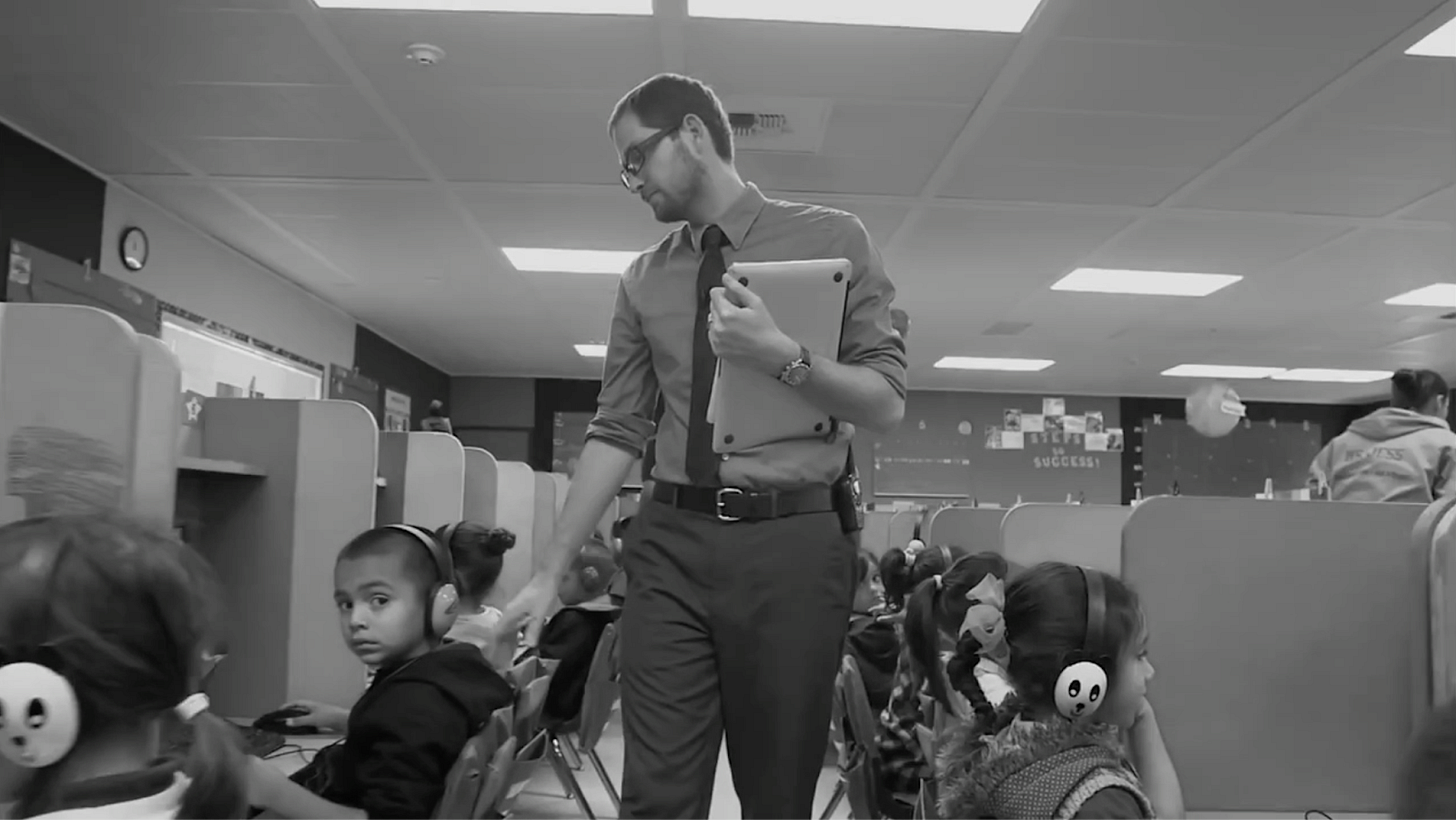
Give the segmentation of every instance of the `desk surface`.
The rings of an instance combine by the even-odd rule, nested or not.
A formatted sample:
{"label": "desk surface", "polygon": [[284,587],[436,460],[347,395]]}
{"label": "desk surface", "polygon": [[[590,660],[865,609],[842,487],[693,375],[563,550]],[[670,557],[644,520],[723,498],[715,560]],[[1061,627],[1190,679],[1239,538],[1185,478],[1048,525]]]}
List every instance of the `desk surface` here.
{"label": "desk surface", "polygon": [[342,739],[342,735],[326,734],[298,735],[285,736],[285,746],[265,759],[285,774],[290,776],[307,765],[318,751]]}

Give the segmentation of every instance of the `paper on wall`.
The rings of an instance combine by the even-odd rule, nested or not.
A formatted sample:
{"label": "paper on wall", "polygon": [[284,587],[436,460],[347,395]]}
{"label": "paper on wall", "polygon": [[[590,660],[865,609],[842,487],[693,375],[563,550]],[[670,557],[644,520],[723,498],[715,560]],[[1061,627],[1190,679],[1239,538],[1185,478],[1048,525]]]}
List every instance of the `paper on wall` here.
{"label": "paper on wall", "polygon": [[1124,449],[1124,436],[1122,428],[1109,428],[1106,433],[1108,437],[1108,451],[1113,452],[1122,452]]}
{"label": "paper on wall", "polygon": [[1022,414],[1021,419],[1021,429],[1023,433],[1040,433],[1045,431],[1044,418],[1042,414]]}
{"label": "paper on wall", "polygon": [[1021,431],[1002,430],[1001,433],[1000,449],[1020,450],[1024,449],[1024,433]]}
{"label": "paper on wall", "polygon": [[1043,415],[1061,416],[1065,414],[1065,398],[1043,398]]}
{"label": "paper on wall", "polygon": [[1104,417],[1102,411],[1088,411],[1085,416],[1087,433],[1100,433],[1104,432]]}
{"label": "paper on wall", "polygon": [[985,441],[984,448],[990,450],[1001,449],[1001,431],[999,427],[987,427],[985,435]]}
{"label": "paper on wall", "polygon": [[1086,420],[1084,416],[1063,416],[1063,432],[1069,434],[1084,434],[1086,431]]}
{"label": "paper on wall", "polygon": [[1108,450],[1108,434],[1100,432],[1096,433],[1089,432],[1085,436],[1085,450],[1095,452],[1104,452]]}

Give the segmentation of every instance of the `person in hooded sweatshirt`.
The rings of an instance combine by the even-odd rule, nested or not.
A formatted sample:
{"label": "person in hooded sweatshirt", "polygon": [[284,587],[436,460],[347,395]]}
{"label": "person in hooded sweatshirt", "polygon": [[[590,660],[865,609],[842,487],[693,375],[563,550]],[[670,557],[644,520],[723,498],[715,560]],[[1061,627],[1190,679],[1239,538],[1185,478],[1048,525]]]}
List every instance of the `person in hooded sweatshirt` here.
{"label": "person in hooded sweatshirt", "polygon": [[479,649],[470,643],[440,643],[454,618],[453,585],[454,572],[447,549],[426,529],[394,524],[365,532],[346,545],[336,561],[334,595],[344,639],[361,661],[377,670],[370,685],[343,721],[337,719],[338,707],[295,702],[310,713],[289,723],[337,728],[342,721],[345,740],[318,753],[310,764],[289,778],[271,765],[254,766],[250,774],[250,802],[279,816],[293,818],[430,818],[443,795],[448,775],[469,739],[482,729],[493,712],[514,703],[512,687],[490,667]]}
{"label": "person in hooded sweatshirt", "polygon": [[1434,371],[1402,369],[1391,378],[1391,405],[1377,410],[1356,421],[1324,447],[1311,464],[1309,482],[1313,489],[1329,488],[1331,500],[1340,501],[1430,503],[1437,498],[1456,495],[1456,438],[1446,418],[1449,411],[1449,385]]}

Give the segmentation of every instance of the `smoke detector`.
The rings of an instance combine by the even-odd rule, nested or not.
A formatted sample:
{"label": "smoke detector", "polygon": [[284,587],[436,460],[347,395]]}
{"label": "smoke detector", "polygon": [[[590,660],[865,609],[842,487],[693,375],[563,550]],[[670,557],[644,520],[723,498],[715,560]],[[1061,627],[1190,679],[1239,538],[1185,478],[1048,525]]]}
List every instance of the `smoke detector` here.
{"label": "smoke detector", "polygon": [[832,106],[830,100],[807,98],[729,97],[723,100],[738,150],[753,152],[818,153],[822,147]]}
{"label": "smoke detector", "polygon": [[427,67],[433,66],[443,61],[445,54],[444,50],[434,45],[421,43],[410,45],[406,50],[407,59],[419,65]]}

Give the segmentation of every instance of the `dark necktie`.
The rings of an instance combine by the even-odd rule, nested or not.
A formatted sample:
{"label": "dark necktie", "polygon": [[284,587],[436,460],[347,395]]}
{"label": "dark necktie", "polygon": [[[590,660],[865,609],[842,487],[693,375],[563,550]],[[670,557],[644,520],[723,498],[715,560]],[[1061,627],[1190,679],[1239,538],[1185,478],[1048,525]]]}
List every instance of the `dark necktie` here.
{"label": "dark necktie", "polygon": [[697,309],[694,327],[691,402],[685,460],[686,473],[690,483],[699,486],[713,486],[717,483],[718,458],[713,449],[713,427],[706,417],[717,363],[708,338],[708,319],[711,289],[719,286],[726,269],[722,254],[723,232],[715,224],[704,231],[701,241],[703,255],[696,282]]}

